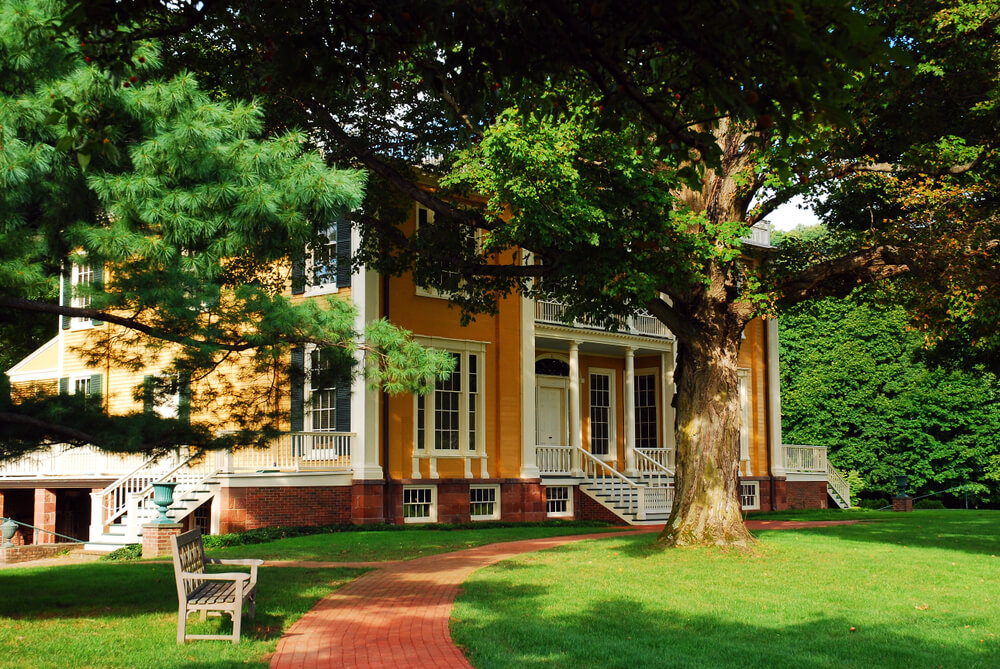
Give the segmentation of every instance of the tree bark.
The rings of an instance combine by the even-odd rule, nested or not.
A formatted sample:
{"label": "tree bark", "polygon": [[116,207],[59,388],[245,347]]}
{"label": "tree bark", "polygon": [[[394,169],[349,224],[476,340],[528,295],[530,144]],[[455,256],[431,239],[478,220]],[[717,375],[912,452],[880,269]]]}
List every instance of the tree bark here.
{"label": "tree bark", "polygon": [[737,367],[740,338],[736,337],[706,337],[680,346],[677,366],[676,441],[675,473],[676,491],[671,513],[659,541],[666,546],[723,545],[749,546],[755,541],[744,525],[738,488],[740,412]]}

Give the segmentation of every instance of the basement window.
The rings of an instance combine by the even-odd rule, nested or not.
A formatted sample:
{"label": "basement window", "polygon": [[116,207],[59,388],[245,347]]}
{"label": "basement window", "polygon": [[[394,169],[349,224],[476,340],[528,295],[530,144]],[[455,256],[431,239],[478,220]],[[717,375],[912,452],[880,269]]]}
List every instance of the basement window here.
{"label": "basement window", "polygon": [[740,481],[740,496],[742,509],[745,511],[756,510],[760,510],[759,481]]}
{"label": "basement window", "polygon": [[566,517],[572,516],[573,512],[569,486],[545,486],[546,498],[547,517],[553,518]]}
{"label": "basement window", "polygon": [[472,485],[470,488],[470,516],[472,520],[500,520],[500,511],[498,502],[499,498],[499,485]]}
{"label": "basement window", "polygon": [[406,486],[403,490],[403,515],[405,523],[437,522],[436,494],[436,486]]}

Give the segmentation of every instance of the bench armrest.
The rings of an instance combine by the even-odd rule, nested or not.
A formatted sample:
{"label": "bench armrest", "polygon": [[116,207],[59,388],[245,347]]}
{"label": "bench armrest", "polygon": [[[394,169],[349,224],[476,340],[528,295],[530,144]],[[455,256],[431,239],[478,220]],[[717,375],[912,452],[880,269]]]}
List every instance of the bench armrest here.
{"label": "bench armrest", "polygon": [[235,581],[244,581],[250,579],[250,574],[243,572],[215,573],[187,572],[181,572],[181,578],[187,580]]}
{"label": "bench armrest", "polygon": [[259,566],[264,564],[264,560],[260,559],[226,559],[206,558],[206,564],[232,565],[253,566]]}

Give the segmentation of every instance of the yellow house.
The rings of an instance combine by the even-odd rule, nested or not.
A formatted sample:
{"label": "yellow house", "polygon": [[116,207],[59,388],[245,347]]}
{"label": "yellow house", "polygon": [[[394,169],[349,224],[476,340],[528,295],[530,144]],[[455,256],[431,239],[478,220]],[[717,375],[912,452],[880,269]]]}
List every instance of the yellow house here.
{"label": "yellow house", "polygon": [[[169,517],[214,534],[274,525],[503,521],[540,521],[550,518],[600,519],[631,523],[664,522],[672,504],[674,447],[672,395],[676,342],[667,328],[653,317],[639,314],[616,332],[561,320],[562,305],[515,296],[505,299],[496,315],[480,317],[466,327],[442,295],[416,285],[411,276],[389,277],[364,269],[352,273],[346,258],[359,238],[345,225],[303,267],[293,268],[292,293],[306,299],[333,294],[356,305],[359,323],[383,317],[411,331],[421,343],[452,353],[457,363],[453,375],[424,396],[390,396],[369,390],[362,379],[310,387],[323,363],[320,351],[295,350],[292,362],[308,372],[280,398],[289,430],[265,449],[245,449],[190,459],[181,448],[174,457],[148,462],[137,456],[113,456],[91,448],[58,448],[0,465],[0,515],[89,541],[91,548],[106,550],[140,539],[142,525],[156,515],[150,485],[157,480],[177,482]],[[741,498],[746,510],[846,505],[850,492],[827,462],[825,448],[782,444],[776,322],[756,319],[747,326],[739,360],[741,415]],[[161,369],[154,359],[143,373],[88,367],[74,349],[106,324],[62,317],[57,335],[7,372],[14,394],[46,391],[98,395],[112,414],[140,410],[136,388]],[[63,299],[73,301],[73,286],[93,280],[99,269],[76,265],[64,278]],[[186,411],[182,383],[175,402],[157,408],[164,413]],[[769,246],[767,227],[755,229],[746,244]],[[416,205],[409,226],[428,220],[433,213]],[[31,541],[48,542],[52,535],[36,531]]]}

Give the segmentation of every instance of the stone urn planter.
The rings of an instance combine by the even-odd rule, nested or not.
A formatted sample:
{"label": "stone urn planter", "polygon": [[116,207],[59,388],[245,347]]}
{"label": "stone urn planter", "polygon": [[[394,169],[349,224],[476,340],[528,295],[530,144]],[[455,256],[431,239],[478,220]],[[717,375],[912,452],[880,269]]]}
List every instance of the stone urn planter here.
{"label": "stone urn planter", "polygon": [[158,507],[159,515],[153,522],[157,524],[169,524],[175,522],[167,516],[167,510],[173,501],[173,494],[177,483],[173,482],[157,482],[153,484],[153,502]]}

